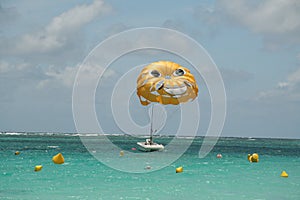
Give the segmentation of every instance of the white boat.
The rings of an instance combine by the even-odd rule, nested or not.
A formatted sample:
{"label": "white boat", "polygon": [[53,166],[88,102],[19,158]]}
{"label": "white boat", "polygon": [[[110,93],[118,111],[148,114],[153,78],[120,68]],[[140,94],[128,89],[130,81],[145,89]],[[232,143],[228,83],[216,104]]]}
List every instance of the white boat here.
{"label": "white boat", "polygon": [[153,141],[153,132],[157,132],[155,131],[153,131],[153,104],[152,106],[151,119],[150,134],[150,138],[146,139],[146,141],[144,142],[137,142],[137,146],[138,145],[140,150],[143,151],[149,152],[150,151],[160,151],[164,150],[164,146],[162,144],[158,144],[154,142]]}
{"label": "white boat", "polygon": [[154,143],[154,142],[149,139],[146,139],[146,142],[138,142],[136,143],[140,146],[139,147],[140,150],[148,152],[149,151],[160,151],[164,150],[164,146],[161,144]]}

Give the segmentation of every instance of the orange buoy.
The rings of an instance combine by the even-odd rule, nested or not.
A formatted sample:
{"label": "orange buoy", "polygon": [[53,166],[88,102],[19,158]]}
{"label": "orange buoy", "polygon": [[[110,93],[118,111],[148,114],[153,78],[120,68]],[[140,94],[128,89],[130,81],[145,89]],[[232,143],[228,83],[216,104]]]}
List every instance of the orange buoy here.
{"label": "orange buoy", "polygon": [[52,161],[56,164],[63,164],[64,162],[64,158],[62,154],[60,153],[56,154],[58,155],[53,156]]}
{"label": "orange buoy", "polygon": [[17,151],[16,150],[15,155],[19,155],[20,153],[21,152]]}

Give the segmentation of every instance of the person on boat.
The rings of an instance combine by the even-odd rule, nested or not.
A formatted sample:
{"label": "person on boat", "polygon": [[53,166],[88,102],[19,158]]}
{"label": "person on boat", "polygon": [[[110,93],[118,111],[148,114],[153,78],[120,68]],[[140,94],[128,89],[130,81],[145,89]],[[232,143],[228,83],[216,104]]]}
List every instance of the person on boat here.
{"label": "person on boat", "polygon": [[152,139],[146,139],[145,145],[152,145],[154,143],[150,140]]}

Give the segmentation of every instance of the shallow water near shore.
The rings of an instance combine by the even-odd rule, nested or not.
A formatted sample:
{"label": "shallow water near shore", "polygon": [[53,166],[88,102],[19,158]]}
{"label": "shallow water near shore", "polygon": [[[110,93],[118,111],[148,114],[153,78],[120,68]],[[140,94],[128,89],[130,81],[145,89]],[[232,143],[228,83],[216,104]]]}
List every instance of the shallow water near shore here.
{"label": "shallow water near shore", "polygon": [[[231,199],[300,199],[300,140],[241,138],[220,138],[213,150],[204,158],[197,157],[203,140],[203,137],[195,138],[185,153],[171,164],[159,170],[147,173],[127,173],[113,169],[99,161],[85,148],[78,135],[66,134],[53,134],[17,133],[13,134],[3,133],[0,136],[0,199]],[[137,148],[136,143],[139,139],[123,135],[107,136],[113,143],[126,151],[136,152],[131,148]],[[53,156],[61,151],[65,158],[65,163],[61,165],[55,165],[51,160]],[[247,153],[259,153],[260,159],[259,163],[250,163],[247,159]],[[158,137],[155,142],[166,144],[172,139],[169,137]],[[38,172],[34,172],[35,165],[43,165],[43,169]],[[279,175],[284,170],[289,174],[289,178],[284,178]],[[175,173],[175,169],[183,165],[183,173]],[[191,138],[180,138],[179,141],[185,142]],[[130,165],[127,160],[123,158],[122,163]],[[222,153],[222,158],[216,158],[217,153]],[[20,151],[20,155],[14,155],[15,151]],[[120,159],[120,155],[115,155],[115,159]],[[110,147],[107,147],[105,153],[110,151]],[[159,154],[164,152],[155,152]]]}

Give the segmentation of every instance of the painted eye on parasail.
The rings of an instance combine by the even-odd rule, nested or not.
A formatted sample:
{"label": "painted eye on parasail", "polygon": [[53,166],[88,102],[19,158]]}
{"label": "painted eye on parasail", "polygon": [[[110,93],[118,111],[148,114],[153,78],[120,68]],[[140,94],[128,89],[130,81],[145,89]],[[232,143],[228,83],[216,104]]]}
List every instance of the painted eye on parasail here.
{"label": "painted eye on parasail", "polygon": [[179,68],[180,69],[176,69],[174,73],[173,72],[174,76],[182,76],[186,73],[185,72],[184,70]]}
{"label": "painted eye on parasail", "polygon": [[157,70],[153,70],[149,73],[154,77],[160,77],[161,75]]}

